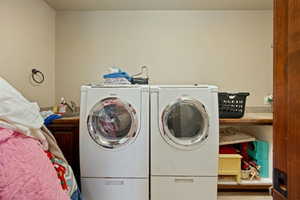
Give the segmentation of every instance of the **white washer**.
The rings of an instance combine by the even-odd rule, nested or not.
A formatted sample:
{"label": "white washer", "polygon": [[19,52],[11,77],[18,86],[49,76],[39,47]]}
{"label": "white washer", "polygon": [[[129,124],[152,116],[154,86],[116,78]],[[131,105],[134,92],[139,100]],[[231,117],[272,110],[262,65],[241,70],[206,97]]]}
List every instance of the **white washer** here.
{"label": "white washer", "polygon": [[80,160],[81,176],[82,194],[85,200],[118,200],[122,199],[139,200],[149,200],[149,86],[117,86],[113,87],[97,86],[82,86],[81,91],[80,137]]}
{"label": "white washer", "polygon": [[219,135],[218,104],[217,87],[205,85],[194,86],[151,86],[150,90],[151,98],[151,196],[152,200],[163,200],[167,199],[178,200],[186,199],[191,200],[205,199],[206,200],[217,200],[217,179],[218,157]]}

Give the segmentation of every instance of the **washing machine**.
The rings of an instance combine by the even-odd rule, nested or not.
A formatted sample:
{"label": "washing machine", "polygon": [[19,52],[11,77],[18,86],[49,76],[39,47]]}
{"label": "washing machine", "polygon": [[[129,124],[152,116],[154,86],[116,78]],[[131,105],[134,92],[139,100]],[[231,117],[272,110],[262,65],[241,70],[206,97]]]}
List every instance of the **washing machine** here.
{"label": "washing machine", "polygon": [[80,135],[80,158],[81,178],[82,194],[84,199],[89,200],[126,200],[149,200],[149,86],[106,86],[90,85],[88,86],[82,86],[81,91]]}
{"label": "washing machine", "polygon": [[218,158],[219,136],[218,103],[218,88],[214,86],[204,85],[193,85],[189,86],[151,86],[150,90],[151,102],[151,200],[166,200],[166,199],[179,200],[185,199],[192,200],[217,200],[217,180]]}

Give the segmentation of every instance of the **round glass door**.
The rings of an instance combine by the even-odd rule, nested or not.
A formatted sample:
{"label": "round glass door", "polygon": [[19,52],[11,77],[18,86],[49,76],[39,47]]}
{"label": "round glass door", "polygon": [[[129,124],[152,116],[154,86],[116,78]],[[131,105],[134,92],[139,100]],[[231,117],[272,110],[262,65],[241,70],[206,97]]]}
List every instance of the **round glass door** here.
{"label": "round glass door", "polygon": [[137,134],[138,122],[135,109],[128,103],[118,98],[114,97],[110,97],[102,100],[95,105],[91,110],[89,114],[87,122],[88,128],[89,133],[91,137],[96,143],[105,148],[113,149],[124,145],[134,140]]}
{"label": "round glass door", "polygon": [[173,146],[183,149],[190,150],[198,147],[208,136],[209,122],[209,118],[204,105],[200,102],[194,99],[185,97],[181,97],[176,101],[168,105],[164,110],[162,114],[162,119],[161,126],[162,130],[161,133],[163,137],[167,142]]}

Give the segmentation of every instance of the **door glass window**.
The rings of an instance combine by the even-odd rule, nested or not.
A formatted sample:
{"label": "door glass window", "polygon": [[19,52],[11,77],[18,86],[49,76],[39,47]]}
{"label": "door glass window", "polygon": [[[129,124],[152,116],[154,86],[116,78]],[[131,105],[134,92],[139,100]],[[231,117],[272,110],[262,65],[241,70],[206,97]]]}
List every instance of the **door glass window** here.
{"label": "door glass window", "polygon": [[200,112],[194,105],[187,103],[177,102],[179,103],[174,104],[172,109],[167,117],[167,124],[169,131],[170,129],[171,134],[177,138],[181,138],[181,139],[197,137],[200,134],[202,134],[201,130],[203,130],[204,126],[204,120],[202,115]]}
{"label": "door glass window", "polygon": [[135,111],[129,103],[124,102],[119,99],[114,97],[115,98],[108,98],[101,101],[93,107],[90,113],[88,121],[88,126],[89,132],[94,141],[101,145],[101,146],[110,147],[122,144],[127,142],[135,136],[137,128],[137,120],[135,116]]}
{"label": "door glass window", "polygon": [[187,97],[180,97],[174,102],[168,105],[164,110],[162,114],[161,133],[163,138],[171,145],[179,148],[188,150],[196,148],[208,137],[209,118],[204,105],[202,103],[195,99]]}
{"label": "door glass window", "polygon": [[118,103],[119,102],[113,101],[115,102],[111,102],[106,105],[100,110],[93,113],[92,120],[93,128],[97,130],[98,134],[100,134],[106,138],[109,139],[119,139],[124,137],[128,134],[131,127],[132,122],[131,117],[128,111],[123,105]]}

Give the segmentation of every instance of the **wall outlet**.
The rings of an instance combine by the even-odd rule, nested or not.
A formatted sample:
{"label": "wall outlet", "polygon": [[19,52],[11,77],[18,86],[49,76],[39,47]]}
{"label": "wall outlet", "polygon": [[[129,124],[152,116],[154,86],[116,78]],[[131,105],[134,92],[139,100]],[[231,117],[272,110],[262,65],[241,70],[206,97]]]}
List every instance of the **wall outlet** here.
{"label": "wall outlet", "polygon": [[273,95],[267,95],[269,96],[265,96],[264,99],[264,104],[267,105],[272,105],[273,101]]}

